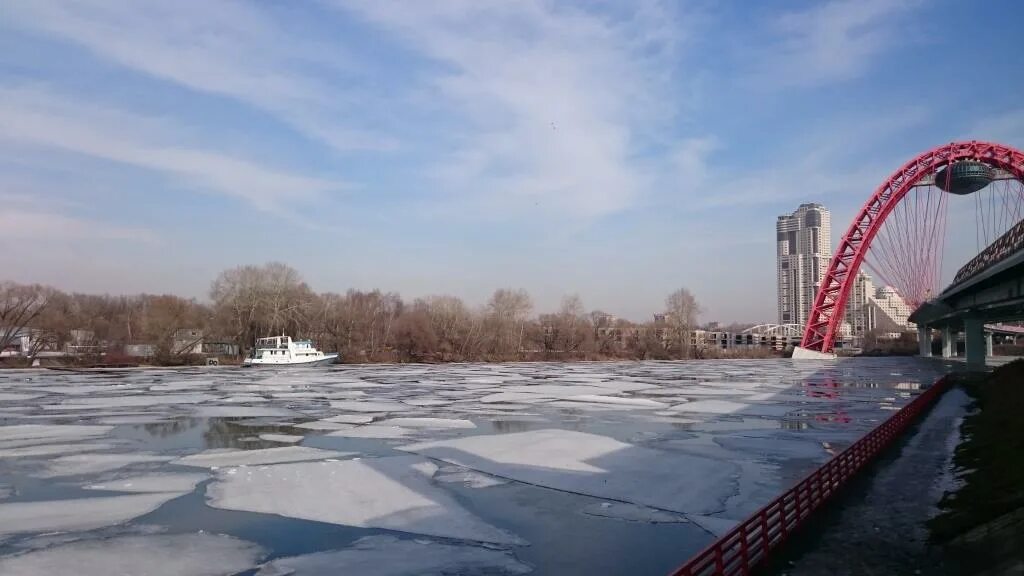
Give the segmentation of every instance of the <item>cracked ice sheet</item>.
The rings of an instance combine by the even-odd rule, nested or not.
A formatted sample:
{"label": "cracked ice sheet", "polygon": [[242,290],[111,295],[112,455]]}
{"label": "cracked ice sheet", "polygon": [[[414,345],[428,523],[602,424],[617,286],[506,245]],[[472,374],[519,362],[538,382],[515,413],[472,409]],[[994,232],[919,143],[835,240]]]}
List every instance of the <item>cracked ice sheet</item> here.
{"label": "cracked ice sheet", "polygon": [[748,404],[723,400],[701,400],[673,406],[671,410],[678,412],[712,414],[726,414],[741,413],[746,416],[784,416],[798,408],[791,405],[761,404]]}
{"label": "cracked ice sheet", "polygon": [[609,387],[582,385],[538,384],[540,385],[522,385],[504,386],[499,389],[491,389],[496,392],[506,392],[513,393],[518,392],[541,396],[557,398],[565,398],[573,396],[586,395],[606,395],[613,394],[620,391]]}
{"label": "cracked ice sheet", "polygon": [[347,429],[337,430],[326,434],[330,437],[358,438],[365,439],[393,439],[404,438],[414,433],[414,431],[409,429],[395,426],[381,426],[371,425]]}
{"label": "cracked ice sheet", "polygon": [[473,429],[477,427],[472,421],[463,419],[434,418],[428,417],[413,418],[405,417],[399,417],[384,420],[374,423],[374,426],[379,425],[389,425],[412,428],[462,429]]}
{"label": "cracked ice sheet", "polygon": [[700,456],[664,452],[624,443],[605,436],[558,429],[547,429],[507,434],[469,437],[408,445],[400,449],[502,477],[559,490],[644,505],[684,513],[710,513],[723,508],[722,504],[735,490],[737,465]]}
{"label": "cracked ice sheet", "polygon": [[173,458],[144,453],[118,454],[93,454],[76,454],[57,458],[49,461],[46,469],[40,473],[33,476],[45,478],[89,474],[94,474],[118,469],[135,464],[143,463],[166,462]]}
{"label": "cracked ice sheet", "polygon": [[25,424],[0,427],[0,442],[13,441],[40,441],[37,443],[43,443],[53,440],[61,441],[76,440],[86,437],[94,437],[106,435],[113,430],[113,426],[75,425],[48,425]]}
{"label": "cracked ice sheet", "polygon": [[412,407],[398,402],[370,401],[362,401],[352,400],[350,401],[331,401],[330,404],[332,409],[349,411],[354,412],[398,412],[409,411],[413,409]]}
{"label": "cracked ice sheet", "polygon": [[44,395],[40,394],[9,393],[0,392],[0,402],[4,402],[23,401],[41,397]]}
{"label": "cracked ice sheet", "polygon": [[213,576],[238,573],[250,569],[264,555],[264,551],[255,544],[227,536],[200,533],[193,534],[125,536],[107,539],[75,542],[15,556],[0,558],[0,573],[9,576],[36,576],[44,574],[74,574],[78,576],[108,576],[112,574],[129,574],[151,576]]}
{"label": "cracked ice sheet", "polygon": [[294,444],[292,443],[297,443],[303,440],[305,436],[297,435],[283,434],[267,433],[259,434],[259,438],[266,441],[276,442]]}
{"label": "cracked ice sheet", "polygon": [[212,468],[236,466],[250,466],[347,457],[356,455],[350,452],[340,452],[300,446],[287,446],[273,448],[250,450],[220,449],[210,450],[177,459],[172,464],[197,467],[207,467]]}
{"label": "cracked ice sheet", "polygon": [[284,408],[265,407],[261,406],[257,407],[241,406],[200,406],[191,410],[191,415],[199,417],[220,417],[231,418],[236,417],[240,418],[251,417],[293,417],[302,416],[298,412]]}
{"label": "cracked ice sheet", "polygon": [[115,447],[115,444],[105,443],[80,443],[78,444],[46,444],[29,446],[16,448],[0,449],[0,459],[5,458],[14,458],[48,456],[73,452],[93,451],[110,449]]}
{"label": "cracked ice sheet", "polygon": [[[0,535],[29,532],[72,531],[87,530],[122,523],[155,510],[167,501],[182,495],[181,491],[120,496],[95,497],[49,501],[21,502],[0,504]],[[1,570],[1,574],[10,574]]]}
{"label": "cracked ice sheet", "polygon": [[175,492],[183,494],[192,492],[197,484],[208,478],[208,474],[188,473],[166,473],[135,476],[122,478],[85,486],[86,490],[101,490],[134,493],[160,493]]}
{"label": "cracked ice sheet", "polygon": [[141,395],[130,395],[110,397],[95,397],[77,398],[70,400],[65,400],[58,404],[50,404],[41,407],[46,410],[82,410],[98,408],[111,408],[168,405],[181,404],[194,404],[219,399],[211,394],[194,393],[192,394],[163,394]]}
{"label": "cracked ice sheet", "polygon": [[278,559],[272,561],[263,566],[256,576],[321,576],[331,574],[350,574],[362,576],[442,576],[456,574],[486,574],[496,576],[511,576],[532,573],[532,568],[517,561],[509,552],[479,547],[414,540],[402,540],[386,534],[362,538],[346,549]]}
{"label": "cracked ice sheet", "polygon": [[207,487],[208,504],[216,508],[275,514],[290,517],[367,528],[379,528],[442,537],[503,544],[524,544],[519,538],[487,523],[466,510],[453,498],[431,481],[438,466],[419,456],[410,455],[358,460],[284,464],[259,468],[238,469],[236,474],[221,472],[216,482]]}
{"label": "cracked ice sheet", "polygon": [[641,408],[664,409],[670,406],[664,403],[648,399],[597,395],[591,395],[572,396],[564,399],[571,402],[592,403],[607,404],[620,406],[628,408]]}

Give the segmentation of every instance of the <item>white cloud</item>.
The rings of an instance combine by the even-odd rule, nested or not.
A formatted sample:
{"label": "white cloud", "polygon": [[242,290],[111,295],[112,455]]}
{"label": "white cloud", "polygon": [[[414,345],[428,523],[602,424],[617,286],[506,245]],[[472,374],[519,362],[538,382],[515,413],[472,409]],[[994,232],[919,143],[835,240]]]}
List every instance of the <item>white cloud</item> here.
{"label": "white cloud", "polygon": [[771,43],[751,50],[757,70],[748,79],[753,86],[767,88],[782,88],[820,85],[854,79],[862,75],[877,56],[897,43],[906,29],[904,16],[921,4],[918,0],[899,1],[885,0],[834,0],[823,3],[815,3],[807,10],[782,14],[771,22],[774,37]]}
{"label": "white cloud", "polygon": [[1019,148],[1024,147],[1024,109],[1017,109],[990,116],[979,120],[967,130],[967,136],[971,138],[1014,146]]}
{"label": "white cloud", "polygon": [[671,97],[668,86],[674,67],[670,61],[684,37],[685,25],[658,4],[650,1],[624,15],[587,13],[537,0],[517,2],[485,2],[450,0],[438,2],[337,2],[341,8],[352,11],[397,36],[426,57],[443,65],[422,89],[439,98],[442,107],[458,119],[455,126],[447,125],[438,145],[449,149],[432,174],[452,194],[451,205],[470,207],[473,214],[507,215],[535,210],[586,219],[613,213],[632,205],[650,183],[643,159],[643,147],[655,141],[681,105]]}
{"label": "white cloud", "polygon": [[14,208],[7,204],[11,199],[0,198],[0,202],[8,205],[0,212],[0,240],[26,240],[48,242],[62,242],[84,240],[127,240],[147,242],[155,241],[156,237],[151,231],[141,228],[123,227],[102,222],[72,217],[56,213]]}
{"label": "white cloud", "polygon": [[199,189],[241,199],[259,209],[289,215],[298,203],[312,201],[326,191],[343,187],[340,183],[295,174],[266,167],[261,164],[215,151],[183,144],[186,134],[161,120],[74,102],[40,89],[0,89],[0,142],[25,146],[68,151],[157,171],[169,177],[180,179]]}
{"label": "white cloud", "polygon": [[282,29],[254,6],[229,0],[181,0],[173,2],[139,2],[132,0],[16,0],[5,3],[4,12],[7,23],[72,42],[119,65],[199,91],[228,97],[273,114],[303,134],[341,150],[363,149],[376,150],[392,149],[396,144],[393,138],[347,125],[342,119],[358,117],[359,109],[350,90],[343,94],[322,82],[314,72],[302,73],[305,68],[342,70],[347,57],[336,43],[321,44]]}

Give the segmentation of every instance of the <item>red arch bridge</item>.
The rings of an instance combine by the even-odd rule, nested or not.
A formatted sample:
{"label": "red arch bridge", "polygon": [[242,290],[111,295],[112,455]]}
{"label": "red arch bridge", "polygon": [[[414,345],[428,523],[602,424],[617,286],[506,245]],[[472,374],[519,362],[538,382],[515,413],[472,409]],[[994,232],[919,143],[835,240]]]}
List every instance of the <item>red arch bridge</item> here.
{"label": "red arch bridge", "polygon": [[[930,353],[931,329],[942,329],[946,352],[956,332],[964,332],[968,364],[985,363],[985,323],[1024,320],[1024,153],[1011,147],[989,142],[970,141],[945,144],[912,158],[881,184],[858,212],[843,237],[818,287],[818,291],[794,358],[830,357],[840,330],[847,301],[862,265],[870,270],[898,292],[915,309],[909,320],[918,325],[922,354]],[[961,251],[971,240],[966,232],[973,211],[975,256],[962,266],[948,287],[939,292],[948,227],[959,233],[953,246]]]}

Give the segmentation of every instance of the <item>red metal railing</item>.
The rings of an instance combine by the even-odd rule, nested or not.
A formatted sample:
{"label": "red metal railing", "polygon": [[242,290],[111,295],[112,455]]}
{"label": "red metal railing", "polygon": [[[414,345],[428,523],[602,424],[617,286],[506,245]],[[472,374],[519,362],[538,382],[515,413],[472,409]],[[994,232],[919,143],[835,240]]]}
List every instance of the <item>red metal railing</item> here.
{"label": "red metal railing", "polygon": [[949,387],[949,378],[944,376],[873,430],[813,472],[794,486],[692,558],[685,564],[673,572],[671,576],[699,576],[748,574],[791,534],[806,519],[867,463],[889,444]]}

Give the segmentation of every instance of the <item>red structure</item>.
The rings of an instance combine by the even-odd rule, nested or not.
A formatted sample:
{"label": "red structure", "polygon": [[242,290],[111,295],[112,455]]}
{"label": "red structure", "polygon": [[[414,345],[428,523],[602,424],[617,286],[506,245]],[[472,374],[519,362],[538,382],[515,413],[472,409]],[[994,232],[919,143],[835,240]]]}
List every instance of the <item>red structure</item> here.
{"label": "red structure", "polygon": [[[944,168],[960,161],[980,162],[1008,173],[1019,180],[1024,180],[1024,153],[1005,145],[985,142],[971,141],[950,143],[928,151],[907,162],[879,187],[860,210],[843,237],[820,284],[802,339],[801,348],[827,353],[832,351],[850,292],[858,272],[872,243],[888,218],[912,189]],[[935,229],[944,225],[944,216],[939,224],[925,222],[916,226],[935,241],[944,238],[944,232]],[[922,265],[934,271],[941,266],[941,255],[925,254]],[[912,268],[906,263],[901,263],[899,253],[891,258],[894,268]],[[909,281],[913,282],[925,273],[915,270]],[[908,241],[913,233],[912,226],[904,226]],[[934,210],[930,205],[921,213],[929,213]],[[917,286],[919,293],[926,293],[928,289]],[[886,238],[887,246],[891,247],[894,241]],[[931,245],[925,249],[935,251]]]}

